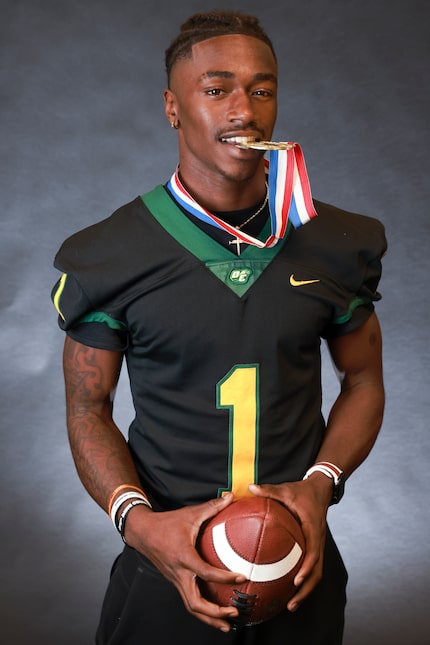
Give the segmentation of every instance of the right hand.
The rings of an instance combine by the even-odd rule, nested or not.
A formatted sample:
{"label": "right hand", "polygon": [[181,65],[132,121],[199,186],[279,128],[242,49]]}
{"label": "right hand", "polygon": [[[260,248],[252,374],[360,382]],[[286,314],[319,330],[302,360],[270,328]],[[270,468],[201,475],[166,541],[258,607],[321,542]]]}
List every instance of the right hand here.
{"label": "right hand", "polygon": [[154,512],[142,505],[138,505],[130,511],[125,530],[125,537],[127,544],[146,556],[177,589],[188,611],[203,622],[226,633],[232,628],[227,619],[238,616],[237,608],[219,606],[203,598],[198,587],[197,578],[204,580],[230,584],[240,584],[246,581],[245,576],[213,567],[201,559],[195,547],[196,541],[202,524],[228,506],[234,500],[231,493],[222,498],[214,499],[199,505],[191,506],[172,511]]}

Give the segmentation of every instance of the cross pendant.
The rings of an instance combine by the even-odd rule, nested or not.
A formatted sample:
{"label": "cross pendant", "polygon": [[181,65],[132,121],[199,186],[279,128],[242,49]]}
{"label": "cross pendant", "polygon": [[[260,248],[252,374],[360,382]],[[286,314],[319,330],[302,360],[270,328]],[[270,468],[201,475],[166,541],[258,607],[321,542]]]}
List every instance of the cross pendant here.
{"label": "cross pendant", "polygon": [[237,238],[230,241],[229,240],[229,245],[235,244],[236,246],[236,251],[239,256],[241,253],[241,249],[240,245],[244,242],[238,238]]}

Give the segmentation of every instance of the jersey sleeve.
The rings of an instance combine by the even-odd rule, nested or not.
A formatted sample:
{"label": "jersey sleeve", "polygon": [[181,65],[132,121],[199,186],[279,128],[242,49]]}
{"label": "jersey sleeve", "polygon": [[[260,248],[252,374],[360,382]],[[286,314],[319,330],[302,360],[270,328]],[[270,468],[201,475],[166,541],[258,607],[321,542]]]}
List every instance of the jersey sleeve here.
{"label": "jersey sleeve", "polygon": [[62,275],[53,288],[51,295],[55,307],[58,313],[58,324],[69,336],[81,343],[98,348],[116,351],[124,351],[128,345],[128,327],[126,319],[126,296],[140,259],[138,244],[132,242],[139,239],[139,235],[134,233],[141,214],[141,200],[136,199],[117,210],[110,216],[74,234],[63,242],[54,259],[54,266]]}
{"label": "jersey sleeve", "polygon": [[[354,235],[351,235],[352,247],[349,252],[344,256],[342,270],[343,295],[339,302],[335,303],[333,317],[324,334],[325,339],[344,335],[360,327],[368,319],[375,309],[374,304],[382,298],[378,288],[382,272],[382,259],[386,252],[387,244],[383,224],[375,219],[361,216],[358,220],[359,224],[353,227]],[[363,235],[358,235],[359,231]]]}
{"label": "jersey sleeve", "polygon": [[331,315],[325,322],[320,334],[324,339],[344,335],[358,328],[365,323],[374,310],[374,303],[382,298],[378,290],[382,269],[382,259],[386,251],[387,245],[384,224],[375,218],[343,210],[331,205],[315,200],[318,216],[305,226],[294,232],[294,257],[297,262],[309,269],[309,275],[319,278],[315,287],[315,295],[326,303],[330,307]]}
{"label": "jersey sleeve", "polygon": [[381,295],[377,290],[382,270],[381,259],[378,257],[368,263],[364,268],[363,280],[359,288],[356,292],[349,292],[341,305],[335,308],[335,314],[331,323],[327,326],[323,335],[324,338],[331,338],[341,336],[353,331],[363,325],[373,312],[375,308],[374,303],[381,299]]}
{"label": "jersey sleeve", "polygon": [[74,340],[88,346],[115,351],[124,351],[127,347],[128,336],[126,324],[114,309],[104,306],[94,309],[90,300],[75,277],[71,274],[63,273],[53,288],[51,297],[58,314],[58,325]]}

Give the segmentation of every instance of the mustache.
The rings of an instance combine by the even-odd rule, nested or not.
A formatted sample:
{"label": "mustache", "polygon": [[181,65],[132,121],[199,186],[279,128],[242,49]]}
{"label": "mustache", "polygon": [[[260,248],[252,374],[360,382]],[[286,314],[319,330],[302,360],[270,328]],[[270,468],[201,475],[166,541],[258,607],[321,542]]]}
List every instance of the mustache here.
{"label": "mustache", "polygon": [[258,126],[254,121],[250,121],[228,126],[227,128],[219,129],[216,134],[217,138],[222,138],[226,134],[232,134],[247,131],[251,131],[256,134],[258,133],[259,136],[263,136],[263,134]]}

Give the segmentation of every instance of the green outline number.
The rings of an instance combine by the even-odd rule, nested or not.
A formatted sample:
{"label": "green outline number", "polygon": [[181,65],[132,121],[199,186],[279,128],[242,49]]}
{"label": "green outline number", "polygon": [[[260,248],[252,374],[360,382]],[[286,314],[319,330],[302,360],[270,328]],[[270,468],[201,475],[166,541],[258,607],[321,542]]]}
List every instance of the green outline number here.
{"label": "green outline number", "polygon": [[249,496],[248,485],[257,481],[258,434],[259,418],[259,365],[235,365],[217,385],[217,409],[227,408],[230,410],[229,421],[229,466],[228,489],[219,489],[219,496],[230,491],[237,497]]}

